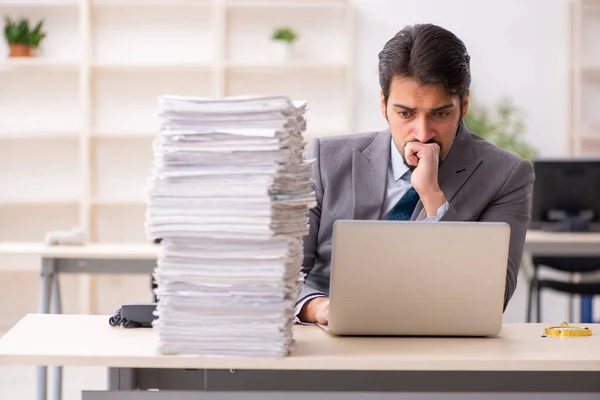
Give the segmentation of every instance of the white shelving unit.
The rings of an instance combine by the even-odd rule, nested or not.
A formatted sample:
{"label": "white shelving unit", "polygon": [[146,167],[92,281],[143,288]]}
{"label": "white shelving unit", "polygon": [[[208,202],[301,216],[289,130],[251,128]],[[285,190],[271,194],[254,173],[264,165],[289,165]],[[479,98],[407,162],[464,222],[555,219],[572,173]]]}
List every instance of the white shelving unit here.
{"label": "white shelving unit", "polygon": [[[4,188],[0,192],[0,240],[41,241],[47,231],[82,226],[92,242],[146,242],[144,191],[152,160],[152,140],[158,133],[157,96],[164,94],[174,94],[219,97],[232,95],[283,94],[309,103],[307,139],[353,132],[353,11],[348,0],[0,0],[0,14],[28,18],[33,22],[44,18],[47,34],[40,57],[29,59],[8,59],[6,43],[2,39],[0,51],[0,180]],[[293,61],[280,62],[270,38],[274,28],[287,25],[299,33]]]}
{"label": "white shelving unit", "polygon": [[600,115],[598,111],[600,104],[600,0],[572,0],[570,11],[570,50],[570,95],[571,99],[570,120],[570,151],[573,156],[600,156]]}

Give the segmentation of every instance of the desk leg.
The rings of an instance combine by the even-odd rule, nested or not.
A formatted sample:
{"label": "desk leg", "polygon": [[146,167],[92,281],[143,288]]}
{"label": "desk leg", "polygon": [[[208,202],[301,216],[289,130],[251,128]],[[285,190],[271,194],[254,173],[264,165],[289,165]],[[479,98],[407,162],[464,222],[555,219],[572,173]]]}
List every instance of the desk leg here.
{"label": "desk leg", "polygon": [[[52,289],[53,269],[53,262],[49,259],[42,259],[40,282],[40,294],[38,308],[38,312],[41,314],[48,314],[50,306],[50,298]],[[47,366],[39,366],[37,369],[37,400],[46,400],[47,396]]]}
{"label": "desk leg", "polygon": [[134,369],[130,368],[108,368],[107,375],[107,387],[109,391],[134,391],[137,387],[137,383],[135,379],[136,375]]}
{"label": "desk leg", "polygon": [[[52,314],[61,314],[62,310],[60,285],[59,274],[55,271],[52,277],[52,294],[51,298]],[[53,380],[51,400],[62,400],[62,378],[63,366],[54,366],[52,369]]]}

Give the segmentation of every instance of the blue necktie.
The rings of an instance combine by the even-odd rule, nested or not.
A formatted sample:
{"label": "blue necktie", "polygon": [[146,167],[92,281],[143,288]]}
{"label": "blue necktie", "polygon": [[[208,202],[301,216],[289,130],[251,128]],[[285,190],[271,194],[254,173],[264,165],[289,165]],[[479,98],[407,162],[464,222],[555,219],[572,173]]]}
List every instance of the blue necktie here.
{"label": "blue necktie", "polygon": [[419,200],[419,196],[415,189],[412,186],[401,198],[396,204],[390,212],[387,218],[389,220],[403,220],[407,221],[410,220],[414,210]]}

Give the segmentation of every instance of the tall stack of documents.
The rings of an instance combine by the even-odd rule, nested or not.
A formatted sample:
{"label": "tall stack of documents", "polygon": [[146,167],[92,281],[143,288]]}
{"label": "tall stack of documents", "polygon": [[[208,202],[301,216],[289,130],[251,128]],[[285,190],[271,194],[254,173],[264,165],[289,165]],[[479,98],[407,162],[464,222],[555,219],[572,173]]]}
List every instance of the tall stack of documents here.
{"label": "tall stack of documents", "polygon": [[304,159],[305,103],[293,103],[288,97],[253,97],[214,99],[163,95],[159,100],[160,134],[154,142],[154,165],[148,188],[146,231],[151,239],[162,238],[162,247],[155,272],[158,289],[157,319],[153,327],[157,333],[159,352],[166,354],[185,354],[211,356],[251,356],[282,357],[289,353],[293,339],[294,309],[303,278],[301,271],[303,255],[302,236],[308,233],[308,210],[315,205],[311,176],[312,160]]}

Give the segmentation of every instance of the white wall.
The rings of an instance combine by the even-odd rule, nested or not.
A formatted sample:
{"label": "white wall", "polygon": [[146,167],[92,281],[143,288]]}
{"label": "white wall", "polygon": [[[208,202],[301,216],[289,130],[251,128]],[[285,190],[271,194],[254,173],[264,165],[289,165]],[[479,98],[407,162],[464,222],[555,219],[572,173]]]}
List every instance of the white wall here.
{"label": "white wall", "polygon": [[[357,129],[363,131],[385,128],[385,122],[379,114],[378,99],[377,55],[386,41],[405,25],[417,22],[432,22],[452,30],[464,41],[472,57],[473,91],[479,101],[489,104],[510,95],[525,112],[527,118],[528,138],[545,156],[566,154],[567,94],[567,0],[506,0],[499,2],[479,0],[353,0],[356,7],[356,98]],[[0,273],[0,328],[12,325],[26,312],[35,312],[37,306],[38,274],[34,272]],[[100,313],[111,313],[123,302],[148,300],[148,282],[146,278],[104,277],[98,280],[94,296]],[[544,297],[544,320],[556,322],[565,318],[566,303],[564,297],[549,294]],[[525,309],[525,286],[522,280],[505,316],[506,321],[523,321]],[[78,312],[79,286],[75,277],[65,277],[63,291],[66,312]]]}
{"label": "white wall", "polygon": [[378,106],[379,89],[377,72],[378,54],[387,40],[406,25],[416,23],[434,23],[449,29],[464,41],[471,56],[471,66],[473,79],[472,92],[479,103],[491,104],[506,96],[513,98],[516,105],[523,109],[526,117],[528,138],[544,156],[564,155],[567,151],[567,136],[568,22],[568,0],[512,0],[498,1],[464,0],[445,1],[439,0],[353,0],[357,14],[356,50],[357,86],[357,124],[359,130],[373,130],[385,127],[385,123],[380,114]]}

